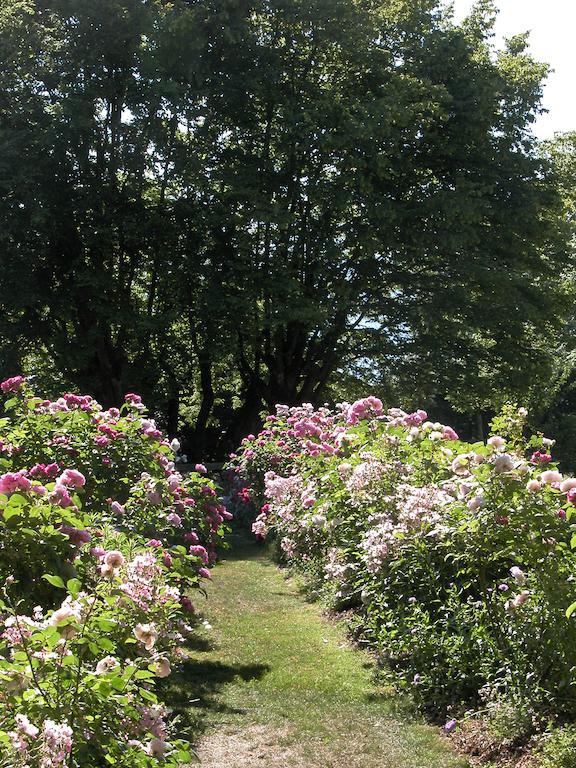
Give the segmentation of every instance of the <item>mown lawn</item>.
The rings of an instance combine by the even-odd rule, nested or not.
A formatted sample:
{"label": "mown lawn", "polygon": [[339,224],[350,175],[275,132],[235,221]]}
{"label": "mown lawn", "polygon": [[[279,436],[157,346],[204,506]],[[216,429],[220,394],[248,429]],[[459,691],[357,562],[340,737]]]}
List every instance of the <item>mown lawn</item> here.
{"label": "mown lawn", "polygon": [[296,588],[256,545],[237,537],[227,558],[215,570],[207,601],[200,608],[214,627],[206,636],[206,645],[194,650],[184,672],[169,683],[172,702],[181,709],[184,723],[193,729],[202,763],[209,768],[236,768],[261,765],[300,768],[465,768],[468,762],[454,755],[448,742],[436,730],[405,714],[400,703],[375,687],[369,657],[348,644],[344,629],[323,617],[318,606],[305,602]]}

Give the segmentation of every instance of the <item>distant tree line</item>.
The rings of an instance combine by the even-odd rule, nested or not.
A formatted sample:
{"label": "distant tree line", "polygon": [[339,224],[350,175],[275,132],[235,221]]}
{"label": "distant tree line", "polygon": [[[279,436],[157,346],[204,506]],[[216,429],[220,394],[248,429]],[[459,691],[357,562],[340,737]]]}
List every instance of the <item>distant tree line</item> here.
{"label": "distant tree line", "polygon": [[481,416],[511,398],[533,405],[541,418],[549,418],[559,391],[571,393],[570,338],[573,205],[568,180],[574,171],[574,142],[567,137],[543,148],[531,136],[547,68],[530,57],[525,36],[515,37],[498,53],[490,42],[495,9],[483,0],[461,26],[430,0],[6,0],[0,5],[0,366],[5,373],[32,372],[46,389],[76,387],[114,405],[130,390],[141,392],[173,434],[185,430],[193,455],[220,456],[257,425],[259,412],[278,403],[338,401],[370,388],[390,402],[461,410],[473,429],[481,429]]}

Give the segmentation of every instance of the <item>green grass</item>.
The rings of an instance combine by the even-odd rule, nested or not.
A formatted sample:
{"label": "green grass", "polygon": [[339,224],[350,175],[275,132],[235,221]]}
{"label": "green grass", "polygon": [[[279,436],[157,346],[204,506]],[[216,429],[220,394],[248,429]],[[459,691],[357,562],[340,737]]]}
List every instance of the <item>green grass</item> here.
{"label": "green grass", "polygon": [[209,641],[194,650],[182,676],[171,681],[168,696],[195,732],[203,762],[215,768],[258,765],[365,768],[463,768],[468,764],[451,752],[449,743],[432,728],[407,715],[401,717],[402,703],[374,687],[370,657],[349,645],[344,628],[322,617],[319,606],[305,602],[292,582],[254,545],[238,539],[228,557],[215,569],[205,605],[198,605],[213,626]]}

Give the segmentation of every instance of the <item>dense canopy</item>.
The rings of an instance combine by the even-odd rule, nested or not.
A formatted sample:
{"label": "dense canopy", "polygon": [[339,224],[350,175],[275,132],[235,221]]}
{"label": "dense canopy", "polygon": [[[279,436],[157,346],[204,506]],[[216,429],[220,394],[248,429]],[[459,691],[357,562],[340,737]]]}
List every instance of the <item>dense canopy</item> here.
{"label": "dense canopy", "polygon": [[195,445],[200,456],[212,429],[211,452],[220,430],[227,430],[230,444],[253,426],[263,406],[347,396],[343,382],[366,376],[397,398],[447,396],[472,411],[493,405],[493,377],[500,378],[499,396],[525,396],[550,368],[549,339],[561,317],[561,277],[568,241],[560,226],[561,202],[551,165],[530,134],[547,68],[530,58],[525,37],[514,38],[497,54],[491,44],[492,9],[486,1],[459,27],[431,0],[107,0],[5,0],[0,13],[0,238],[3,363],[8,373],[32,367],[47,380],[81,387],[112,406],[131,388],[145,393],[175,432],[179,414],[195,423]]}

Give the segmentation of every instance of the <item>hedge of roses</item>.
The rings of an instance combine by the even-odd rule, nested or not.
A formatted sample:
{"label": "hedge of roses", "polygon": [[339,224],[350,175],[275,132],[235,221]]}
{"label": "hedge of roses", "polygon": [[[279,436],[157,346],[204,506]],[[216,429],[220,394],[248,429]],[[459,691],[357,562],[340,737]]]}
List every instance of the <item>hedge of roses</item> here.
{"label": "hedge of roses", "polygon": [[231,500],[236,508],[245,508],[249,499],[261,509],[252,527],[259,538],[273,534],[286,561],[307,575],[309,582],[337,607],[351,609],[358,636],[378,653],[383,667],[394,670],[394,679],[409,688],[431,713],[448,719],[447,730],[455,729],[459,703],[493,712],[508,711],[510,732],[523,739],[551,720],[576,716],[576,626],[570,616],[576,593],[576,557],[571,548],[576,479],[560,474],[550,452],[553,442],[541,435],[524,440],[526,410],[509,407],[492,425],[494,433],[486,443],[465,444],[450,427],[429,421],[426,412],[407,413],[396,408],[384,413],[381,402],[373,396],[335,409],[279,406],[260,434],[248,436],[230,464]]}
{"label": "hedge of roses", "polygon": [[0,765],[42,768],[57,766],[148,766],[158,764],[180,766],[193,761],[194,755],[185,740],[175,738],[175,724],[155,691],[156,680],[167,677],[184,656],[183,643],[199,622],[193,603],[195,591],[209,574],[230,513],[220,504],[214,484],[206,478],[204,466],[184,478],[175,465],[177,440],[169,444],[146,413],[138,395],[128,394],[123,408],[104,409],[90,397],[68,394],[53,402],[35,396],[22,376],[1,383],[7,417],[0,420],[0,580],[3,585],[0,603]]}

